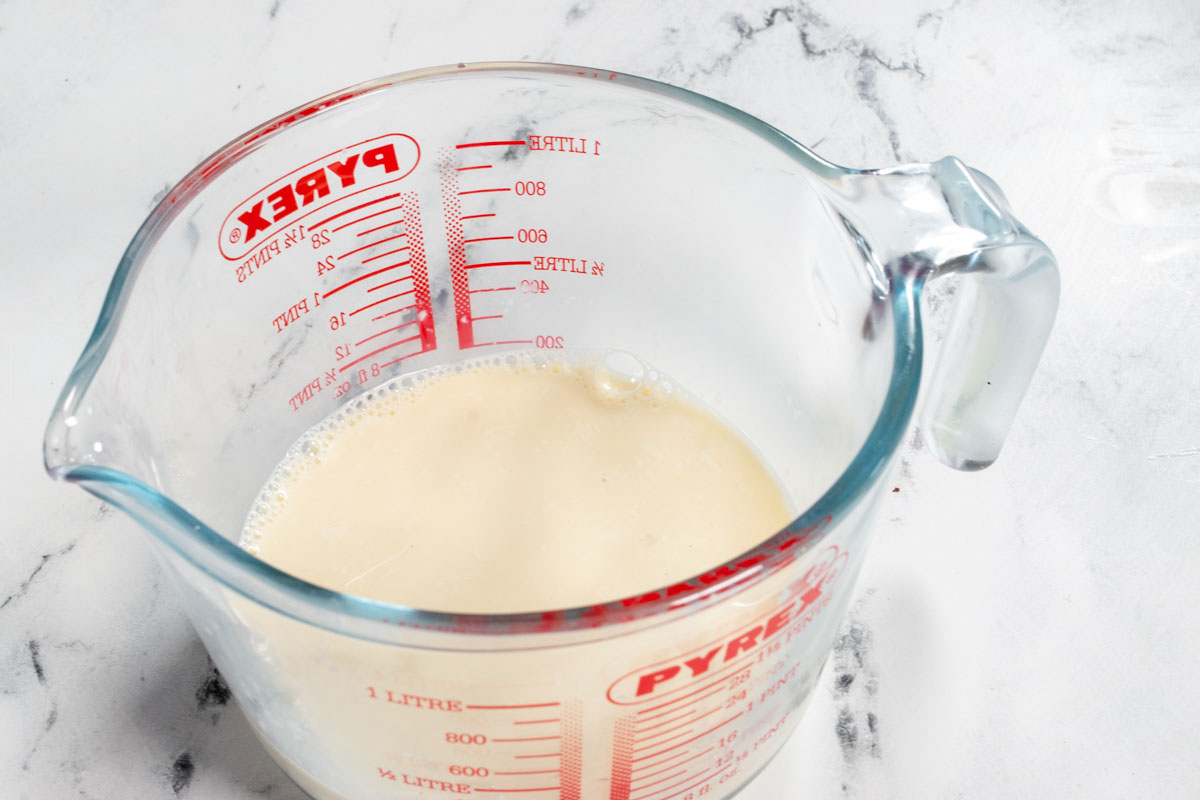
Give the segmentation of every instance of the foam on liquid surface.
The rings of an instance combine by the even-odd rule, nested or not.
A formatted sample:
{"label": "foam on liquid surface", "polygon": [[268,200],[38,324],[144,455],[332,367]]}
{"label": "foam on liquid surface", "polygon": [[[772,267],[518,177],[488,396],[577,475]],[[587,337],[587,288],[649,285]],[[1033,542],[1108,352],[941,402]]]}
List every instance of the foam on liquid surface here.
{"label": "foam on liquid surface", "polygon": [[510,613],[586,605],[644,592],[698,574],[749,549],[782,527],[791,517],[789,505],[767,467],[736,433],[663,377],[625,353],[602,357],[543,359],[527,356],[488,360],[410,375],[351,402],[301,437],[277,467],[247,520],[241,545],[276,567],[326,588],[430,610],[470,613]]}

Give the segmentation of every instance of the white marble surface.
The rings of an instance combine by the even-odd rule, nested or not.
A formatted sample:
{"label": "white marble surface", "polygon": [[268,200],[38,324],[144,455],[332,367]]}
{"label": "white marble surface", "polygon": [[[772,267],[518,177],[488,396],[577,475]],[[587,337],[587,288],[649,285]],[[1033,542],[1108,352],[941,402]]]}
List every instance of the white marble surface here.
{"label": "white marble surface", "polygon": [[774,123],[838,163],[868,167],[955,154],[997,178],[1023,221],[1054,248],[1063,271],[1063,301],[1052,340],[1001,461],[981,474],[954,474],[917,449],[906,453],[838,653],[801,728],[744,798],[1192,798],[1200,796],[1200,634],[1200,6],[1193,0],[1151,0],[1147,3],[941,0],[827,0],[797,5],[702,2],[340,4],[286,0],[111,4],[25,1],[0,3],[0,263],[7,286],[0,295],[3,531],[0,564],[0,796],[18,798],[301,798],[253,738],[219,681],[136,528],[76,488],[53,484],[40,470],[43,422],[90,329],[119,254],[157,196],[215,147],[262,120],[321,94],[370,77],[427,65],[494,59],[552,60],[621,70],[671,81],[731,102]]}

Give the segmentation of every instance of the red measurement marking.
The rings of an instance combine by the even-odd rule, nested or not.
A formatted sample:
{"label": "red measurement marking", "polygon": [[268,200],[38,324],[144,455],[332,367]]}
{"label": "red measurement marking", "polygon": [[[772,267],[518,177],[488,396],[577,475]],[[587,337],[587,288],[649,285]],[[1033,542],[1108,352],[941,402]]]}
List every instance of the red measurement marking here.
{"label": "red measurement marking", "polygon": [[520,344],[532,344],[534,340],[509,340],[507,341],[499,341],[493,342],[475,343],[470,346],[474,347],[495,346],[499,345]]}
{"label": "red measurement marking", "polygon": [[[688,770],[684,769],[653,782],[637,787],[637,790],[640,791],[655,785],[659,784],[686,774]],[[656,775],[675,769],[675,767],[671,767],[654,774]],[[665,788],[659,791],[665,791],[666,789],[672,787],[663,787]],[[648,778],[652,776],[644,776]]]}
{"label": "red measurement marking", "polygon": [[465,143],[456,145],[456,149],[460,149],[490,146],[519,146],[527,144],[525,140],[512,140],[510,141],[489,141],[469,143]]}
{"label": "red measurement marking", "polygon": [[399,248],[362,260],[364,265],[372,261],[392,255],[403,251],[410,250],[409,246]]}
{"label": "red measurement marking", "polygon": [[369,293],[388,286],[408,280],[412,280],[414,276],[409,275],[371,287],[366,290]]}
{"label": "red measurement marking", "polygon": [[478,214],[464,216],[460,216],[460,220],[474,219],[481,218],[495,217],[497,215],[494,213],[484,213]]}
{"label": "red measurement marking", "polygon": [[405,296],[413,294],[416,290],[409,290],[409,291],[390,296],[374,302],[348,313],[350,317],[363,311],[383,303]]}
{"label": "red measurement marking", "polygon": [[402,223],[402,220],[392,220],[382,225],[357,233],[356,236],[360,237],[386,228],[393,227]]}
{"label": "red measurement marking", "polygon": [[[669,742],[691,733],[695,728],[689,728],[689,729],[680,734],[673,736],[667,738],[654,744],[640,749],[635,747],[632,751],[634,753],[641,752],[645,750],[661,746]],[[663,753],[667,751],[659,751]]]}
{"label": "red measurement marking", "polygon": [[349,251],[345,254],[338,256],[339,261],[355,253],[357,253],[382,243],[404,237],[406,234],[403,233],[376,241]]}
{"label": "red measurement marking", "polygon": [[[643,731],[650,730],[665,724],[669,724],[692,714],[696,712],[693,710],[689,710],[677,717],[660,723],[654,726],[648,726],[641,729]],[[677,709],[673,709],[661,714],[635,721],[635,725],[675,713]]]}
{"label": "red measurement marking", "polygon": [[371,322],[375,322],[390,316],[391,316],[418,307],[414,304],[371,318]]}
{"label": "red measurement marking", "polygon": [[[750,658],[756,656],[757,651],[737,659],[709,677],[709,678],[721,676],[719,679],[681,696],[658,705],[636,712],[640,715],[668,706],[695,695],[722,682],[727,679],[729,674],[743,668],[743,664]],[[693,701],[686,705],[691,705],[698,701]]]}
{"label": "red measurement marking", "polygon": [[459,191],[457,195],[461,196],[483,193],[504,192],[511,192],[511,187],[501,187],[495,188]]}
{"label": "red measurement marking", "polygon": [[496,315],[492,315],[477,317],[473,317],[471,321],[473,322],[494,319],[502,318],[503,316],[501,313]]}
{"label": "red measurement marking", "polygon": [[516,286],[510,286],[508,287],[503,287],[479,289],[469,290],[468,294],[489,292],[510,291],[515,290]]}
{"label": "red measurement marking", "polygon": [[[695,698],[679,707],[693,706],[714,695],[728,690],[728,687],[720,686],[712,691]],[[719,681],[708,685],[697,691],[702,691],[713,686],[717,683],[723,683],[726,678]],[[671,701],[655,708],[661,708],[667,705],[673,705],[678,701]],[[686,695],[678,699],[681,700],[685,699],[691,695]],[[680,708],[676,708],[671,710],[676,712]]]}
{"label": "red measurement marking", "polygon": [[[698,774],[694,774],[673,784],[652,791],[647,794],[636,797],[631,797],[630,800],[642,800],[665,791],[668,791],[696,778]],[[706,772],[699,773],[702,777],[697,781],[673,794],[661,799],[665,800],[687,791],[697,785],[704,782],[721,770],[719,769],[712,769]]]}
{"label": "red measurement marking", "polygon": [[495,236],[493,237],[482,237],[462,240],[464,244],[486,241],[507,240],[511,240],[515,238],[512,236]]}
{"label": "red measurement marking", "polygon": [[520,265],[530,265],[532,261],[506,261],[504,262],[485,262],[474,264],[469,264],[465,265],[464,269],[475,269],[501,266]]}
{"label": "red measurement marking", "polygon": [[383,370],[391,366],[401,362],[406,359],[421,354],[425,350],[421,350],[395,359],[379,366],[380,370]]}
{"label": "red measurement marking", "polygon": [[653,754],[631,760],[635,763],[650,758],[659,756],[695,741],[715,731],[739,718],[745,712],[738,712],[738,713],[713,727],[683,742],[673,745],[669,748],[660,751]]}
{"label": "red measurement marking", "polygon": [[477,166],[458,167],[456,171],[467,171],[474,170],[491,168],[493,165],[479,165]]}
{"label": "red measurement marking", "polygon": [[[715,746],[710,746],[709,748],[686,759],[678,762],[667,769],[673,769],[698,758],[715,749]],[[679,756],[676,755],[655,764],[645,765],[636,768],[632,771],[637,772],[640,770],[651,768],[660,764],[663,764],[673,760]],[[685,752],[678,755],[686,755],[687,751],[683,751]]]}
{"label": "red measurement marking", "polygon": [[414,320],[409,322],[390,328],[367,337],[362,340],[355,343],[356,347],[360,346],[369,341],[378,337],[403,329],[403,328],[418,323]]}
{"label": "red measurement marking", "polygon": [[513,758],[520,759],[546,758],[553,757],[561,757],[561,752],[554,752],[556,753],[528,755],[517,755]]}
{"label": "red measurement marking", "polygon": [[[689,751],[685,750],[660,761],[649,764],[645,764],[632,769],[632,773],[651,768],[674,761],[679,758],[687,755]],[[672,765],[668,768],[673,769],[692,759],[685,759]]]}
{"label": "red measurement marking", "polygon": [[[651,777],[675,770],[682,766],[687,761],[682,761],[652,773],[647,773],[639,777],[633,778],[631,782],[636,782],[640,780],[644,780]],[[683,774],[686,770],[684,770],[677,774]],[[683,754],[688,753],[685,750]]]}
{"label": "red measurement marking", "polygon": [[397,206],[388,208],[346,223],[332,229],[332,232],[336,232],[346,228],[377,216],[401,209],[403,206]]}
{"label": "red measurement marking", "polygon": [[380,353],[406,343],[419,339],[420,334],[392,343],[379,348],[339,368],[339,372],[343,372],[357,364]]}
{"label": "red measurement marking", "polygon": [[529,775],[546,774],[555,774],[561,771],[558,769],[550,769],[548,770],[514,771],[497,771],[492,773],[493,775],[500,776]]}
{"label": "red measurement marking", "polygon": [[[721,770],[713,770],[706,774],[702,773],[703,777],[699,780],[670,795],[659,799],[660,800],[669,800],[680,795],[705,782],[711,778],[716,773]],[[665,787],[669,789],[674,787]],[[665,791],[665,789],[659,791]]]}
{"label": "red measurement marking", "polygon": [[558,702],[547,702],[549,703],[506,705],[466,705],[466,709],[493,710],[505,710],[516,709],[537,708],[554,707],[562,705]]}
{"label": "red measurement marking", "polygon": [[461,199],[458,195],[458,176],[453,166],[454,157],[449,148],[443,148],[439,158],[439,167],[442,205],[444,213],[446,238],[448,249],[450,278],[454,302],[455,325],[460,349],[468,349],[474,346],[474,333],[471,323],[471,301],[467,274],[464,267],[465,259],[461,218]]}
{"label": "red measurement marking", "polygon": [[664,730],[639,739],[635,739],[633,743],[637,744],[679,729],[687,726],[694,725],[696,721],[720,710],[720,707],[698,717],[675,727]]}
{"label": "red measurement marking", "polygon": [[530,724],[557,723],[561,721],[560,718],[549,718],[551,719],[529,720],[514,721],[513,724],[519,725]]}
{"label": "red measurement marking", "polygon": [[497,738],[491,739],[491,741],[508,743],[515,742],[541,741],[558,740],[563,737],[556,735],[555,736],[535,737],[513,738]]}
{"label": "red measurement marking", "polygon": [[322,295],[322,299],[326,299],[348,287],[390,270],[410,264],[409,259],[396,264],[374,270],[347,281]]}
{"label": "red measurement marking", "polygon": [[422,353],[436,349],[436,334],[430,288],[428,277],[418,194],[414,192],[404,192],[403,198],[404,222],[410,248],[409,256],[412,266],[413,286],[416,292],[414,298],[422,340]]}
{"label": "red measurement marking", "polygon": [[397,198],[401,196],[401,193],[393,193],[355,206],[333,215],[320,222],[309,226],[309,230],[319,229],[329,222],[380,202]]}
{"label": "red measurement marking", "polygon": [[496,789],[474,788],[474,791],[482,793],[524,793],[533,792],[556,791],[560,790],[561,786],[555,786],[551,787],[547,787],[520,789]]}

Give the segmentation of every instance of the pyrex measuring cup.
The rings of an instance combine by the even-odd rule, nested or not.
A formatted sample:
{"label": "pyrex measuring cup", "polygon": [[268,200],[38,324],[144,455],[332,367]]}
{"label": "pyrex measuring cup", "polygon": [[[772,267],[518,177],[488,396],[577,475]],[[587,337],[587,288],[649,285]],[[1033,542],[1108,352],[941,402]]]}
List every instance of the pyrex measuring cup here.
{"label": "pyrex measuring cup", "polygon": [[[914,409],[922,362],[919,299],[925,280],[950,271],[967,273],[927,404],[926,439],[941,459],[958,468],[982,468],[995,458],[1048,334],[1057,301],[1057,272],[1049,252],[1013,219],[994,184],[954,159],[874,171],[837,168],[757,119],[703,96],[632,76],[552,65],[490,63],[428,70],[377,80],[319,100],[243,135],[199,166],[162,200],[132,241],[117,271],[96,328],[54,411],[44,444],[48,471],[118,505],[147,528],[201,635],[259,736],[292,777],[315,798],[427,798],[452,796],[638,800],[727,798],[760,770],[794,727],[815,685],[865,552],[871,507]],[[247,512],[272,467],[299,434],[346,402],[360,402],[393,377],[429,367],[520,350],[577,349],[629,350],[669,373],[744,434],[775,470],[800,514],[784,531],[765,531],[759,547],[683,581],[585,607],[512,615],[437,614],[328,591],[278,571],[235,545]]]}

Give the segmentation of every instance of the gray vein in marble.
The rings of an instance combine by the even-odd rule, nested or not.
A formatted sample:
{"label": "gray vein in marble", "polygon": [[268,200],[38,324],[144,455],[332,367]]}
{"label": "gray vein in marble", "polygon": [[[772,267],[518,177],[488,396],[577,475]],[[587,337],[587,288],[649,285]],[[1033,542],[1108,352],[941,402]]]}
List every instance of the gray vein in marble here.
{"label": "gray vein in marble", "polygon": [[1161,453],[1149,456],[1149,460],[1165,460],[1195,456],[1200,455],[1200,447],[1196,447],[1186,449]]}
{"label": "gray vein in marble", "polygon": [[831,661],[834,673],[834,693],[837,710],[835,732],[846,768],[852,772],[863,756],[879,759],[882,754],[879,738],[877,707],[878,680],[873,660],[873,637],[870,630],[853,609],[835,641]]}
{"label": "gray vein in marble", "polygon": [[274,0],[274,1],[268,12],[269,19],[274,20],[278,13],[282,4],[282,0]]}
{"label": "gray vein in marble", "polygon": [[19,598],[25,594],[37,577],[51,560],[64,555],[72,551],[78,542],[73,541],[57,551],[42,555],[39,562],[29,575],[18,587],[16,591],[6,597],[0,605],[1,611],[14,600]]}
{"label": "gray vein in marble", "polygon": [[581,2],[577,2],[572,5],[566,15],[565,20],[567,24],[571,24],[579,22],[594,10],[594,0],[581,0]]}
{"label": "gray vein in marble", "polygon": [[[828,20],[804,3],[791,6],[776,6],[764,12],[758,23],[753,23],[741,14],[733,16],[731,22],[739,38],[732,48],[719,56],[707,67],[699,66],[696,71],[705,75],[727,71],[733,60],[758,36],[784,22],[794,26],[806,59],[823,59],[834,55],[848,56],[855,59],[853,74],[857,96],[861,102],[874,113],[886,131],[890,148],[897,161],[912,160],[903,151],[895,121],[883,101],[877,82],[880,71],[909,74],[921,82],[928,77],[918,57],[897,61],[886,58],[874,47],[849,31],[836,29]],[[818,41],[832,38],[832,43],[821,46]],[[695,71],[688,80],[695,81]]]}
{"label": "gray vein in marble", "polygon": [[170,768],[168,774],[172,789],[177,796],[181,795],[189,786],[195,774],[195,766],[189,752],[185,751],[175,759]]}
{"label": "gray vein in marble", "polygon": [[935,38],[940,32],[940,27],[944,20],[946,14],[962,5],[963,0],[955,0],[947,7],[924,12],[917,17],[916,23],[915,27],[919,29],[928,25],[932,27]]}

